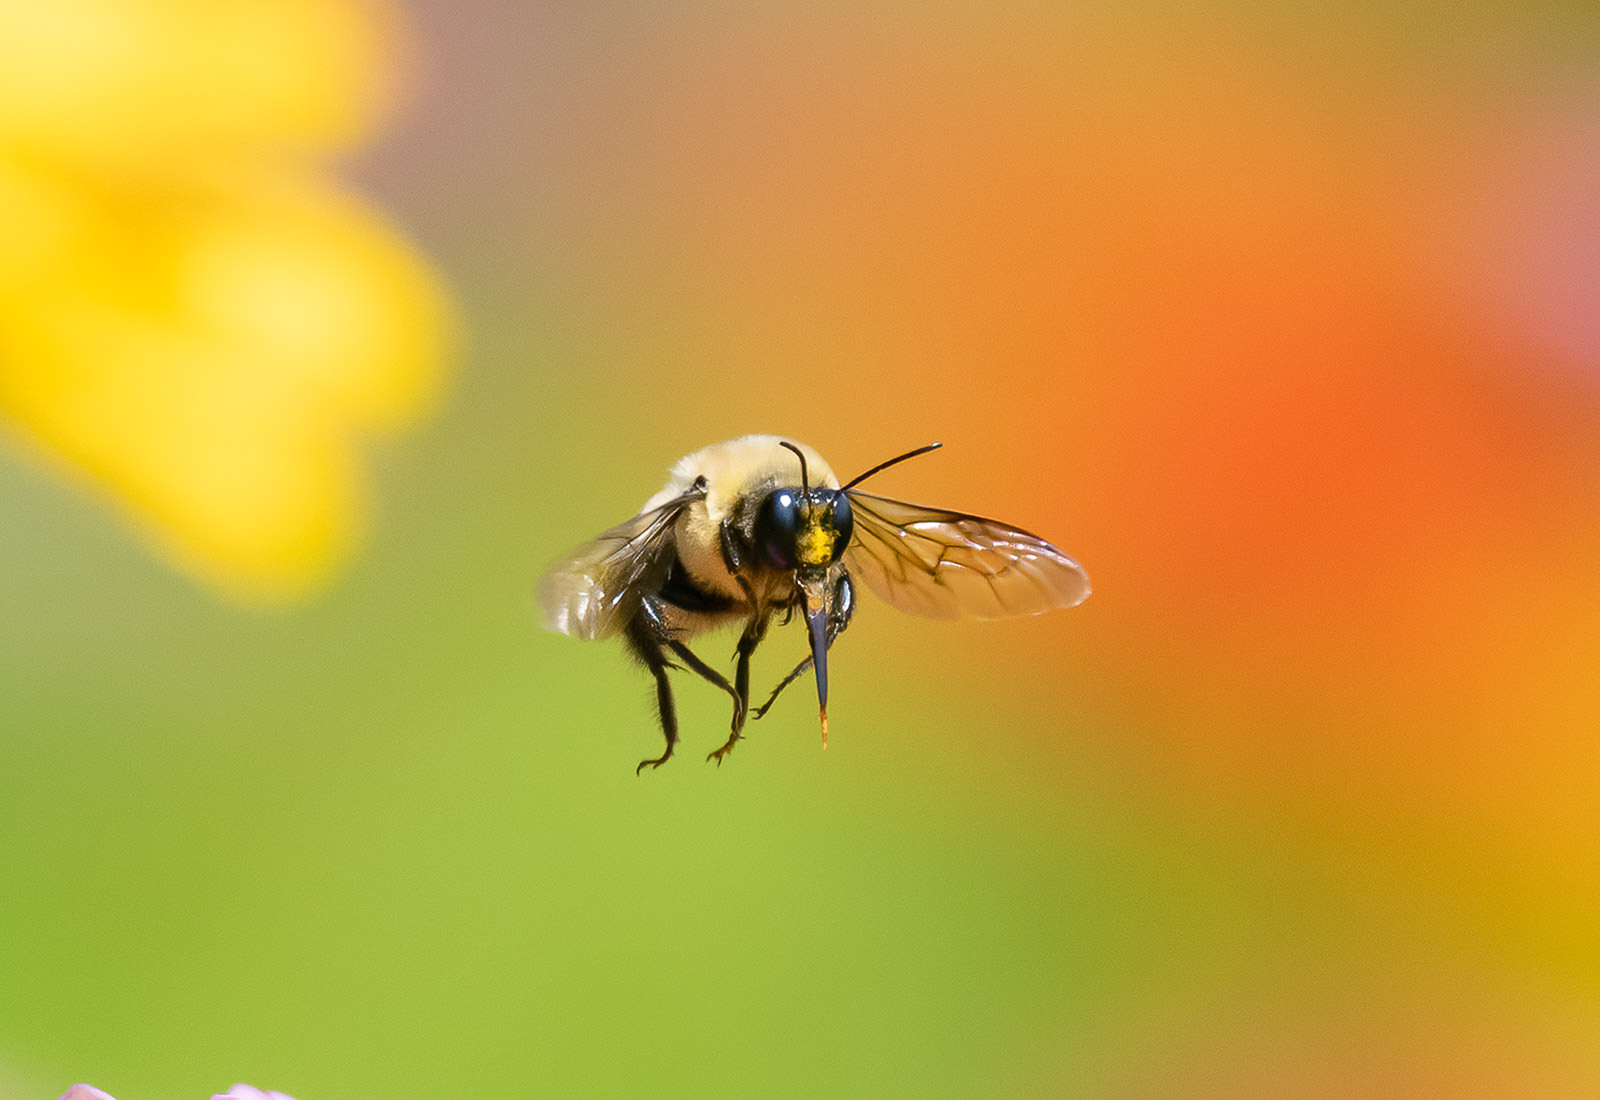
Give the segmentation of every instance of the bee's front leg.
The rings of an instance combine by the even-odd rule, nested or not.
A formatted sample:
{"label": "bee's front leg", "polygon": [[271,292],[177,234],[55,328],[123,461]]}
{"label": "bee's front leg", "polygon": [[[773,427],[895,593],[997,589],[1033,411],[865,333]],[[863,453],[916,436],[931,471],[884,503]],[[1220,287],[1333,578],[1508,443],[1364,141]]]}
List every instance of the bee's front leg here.
{"label": "bee's front leg", "polygon": [[[841,573],[836,590],[833,610],[829,620],[826,640],[830,649],[833,642],[847,627],[853,615],[854,603],[854,586],[847,573]],[[784,689],[811,668],[814,659],[808,655],[777,685],[764,703],[753,711],[753,717],[759,720],[768,712]]]}

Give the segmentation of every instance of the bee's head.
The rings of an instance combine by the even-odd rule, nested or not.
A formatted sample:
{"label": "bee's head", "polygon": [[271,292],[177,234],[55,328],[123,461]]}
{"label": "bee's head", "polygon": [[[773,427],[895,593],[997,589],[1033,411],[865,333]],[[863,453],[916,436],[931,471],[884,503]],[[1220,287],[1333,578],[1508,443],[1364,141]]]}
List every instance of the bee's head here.
{"label": "bee's head", "polygon": [[838,560],[849,543],[853,529],[853,519],[849,499],[842,490],[801,488],[777,488],[763,498],[757,507],[754,529],[755,548],[769,566],[784,571],[822,569]]}
{"label": "bee's head", "polygon": [[843,554],[853,534],[853,517],[849,499],[843,488],[810,488],[804,452],[786,440],[779,443],[800,459],[801,488],[779,487],[770,492],[758,503],[753,533],[756,550],[773,569],[792,571],[808,628],[819,700],[823,746],[827,746],[827,655],[838,589],[830,582],[830,568]]}
{"label": "bee's head", "polygon": [[780,445],[792,451],[800,461],[801,488],[776,488],[760,501],[756,513],[754,536],[757,549],[769,565],[780,570],[819,571],[837,561],[848,545],[853,529],[853,519],[848,498],[842,489],[810,488],[805,456],[799,448],[786,441],[780,441]]}
{"label": "bee's head", "polygon": [[805,453],[791,442],[779,440],[779,445],[795,454],[800,463],[801,487],[775,488],[757,503],[752,535],[755,550],[769,567],[792,574],[807,624],[818,693],[823,745],[827,747],[828,646],[849,616],[849,579],[830,569],[843,556],[853,534],[853,514],[848,493],[855,485],[890,466],[940,447],[936,442],[882,462],[841,488],[810,488]]}

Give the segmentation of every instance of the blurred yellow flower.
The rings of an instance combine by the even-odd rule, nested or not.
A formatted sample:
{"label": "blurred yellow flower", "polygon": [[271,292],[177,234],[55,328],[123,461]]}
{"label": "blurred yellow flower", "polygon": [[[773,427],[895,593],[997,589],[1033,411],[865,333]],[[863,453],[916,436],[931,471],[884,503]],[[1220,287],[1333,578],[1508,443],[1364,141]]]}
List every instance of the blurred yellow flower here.
{"label": "blurred yellow flower", "polygon": [[365,495],[359,448],[366,433],[394,429],[421,413],[438,382],[449,316],[441,291],[421,259],[378,215],[335,187],[326,162],[369,130],[381,100],[390,33],[372,9],[336,0],[0,0],[0,414],[40,451],[109,490],[145,531],[185,567],[231,594],[262,601],[295,596],[324,579],[360,529]]}

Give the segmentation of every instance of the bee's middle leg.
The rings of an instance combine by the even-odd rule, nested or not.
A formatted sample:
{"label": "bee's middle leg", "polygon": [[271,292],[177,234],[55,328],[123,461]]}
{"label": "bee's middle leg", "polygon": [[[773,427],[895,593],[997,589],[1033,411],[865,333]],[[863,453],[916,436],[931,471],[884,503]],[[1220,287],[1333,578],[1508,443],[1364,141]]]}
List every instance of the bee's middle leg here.
{"label": "bee's middle leg", "polygon": [[726,570],[737,581],[746,602],[753,610],[752,618],[746,625],[737,648],[737,661],[734,685],[736,708],[729,739],[721,746],[708,755],[707,759],[716,761],[719,765],[740,739],[749,711],[749,658],[764,636],[770,616],[763,602],[759,600],[742,566],[739,540],[735,534],[731,520],[725,519],[719,530],[720,549]]}
{"label": "bee's middle leg", "polygon": [[741,635],[737,648],[737,661],[734,687],[739,704],[730,736],[722,746],[708,755],[708,760],[715,759],[719,766],[723,759],[742,738],[742,731],[749,707],[750,658],[764,637],[770,617],[769,613],[757,613],[750,621]]}

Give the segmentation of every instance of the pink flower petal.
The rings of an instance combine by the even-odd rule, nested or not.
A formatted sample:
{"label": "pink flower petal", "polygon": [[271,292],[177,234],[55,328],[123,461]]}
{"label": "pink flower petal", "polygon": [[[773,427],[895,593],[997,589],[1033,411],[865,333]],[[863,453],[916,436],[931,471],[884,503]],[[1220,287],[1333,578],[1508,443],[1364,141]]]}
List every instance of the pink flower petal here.
{"label": "pink flower petal", "polygon": [[246,1084],[236,1083],[225,1094],[214,1094],[210,1100],[295,1100],[287,1094],[275,1091],[265,1091]]}

